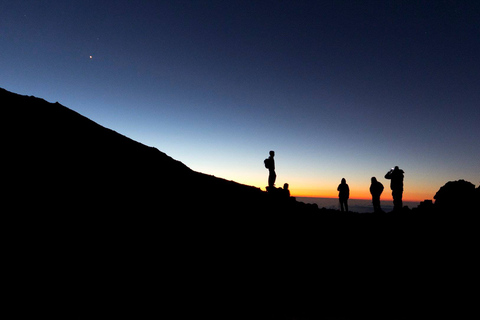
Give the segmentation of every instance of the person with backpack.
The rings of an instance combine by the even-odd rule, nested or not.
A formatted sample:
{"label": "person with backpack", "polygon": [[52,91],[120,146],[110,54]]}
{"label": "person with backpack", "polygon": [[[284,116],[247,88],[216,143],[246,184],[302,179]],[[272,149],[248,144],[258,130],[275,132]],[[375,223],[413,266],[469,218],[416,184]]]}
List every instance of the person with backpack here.
{"label": "person with backpack", "polygon": [[275,163],[274,159],[275,153],[274,151],[270,151],[269,153],[270,157],[264,160],[265,167],[269,170],[268,183],[268,187],[270,188],[274,188],[276,178],[275,167]]}
{"label": "person with backpack", "polygon": [[376,177],[372,177],[371,180],[370,192],[372,196],[372,203],[374,208],[374,212],[377,213],[382,212],[380,205],[380,197],[384,189],[384,188],[383,184],[378,181],[377,181]]}
{"label": "person with backpack", "polygon": [[339,191],[339,200],[340,204],[341,212],[344,212],[344,209],[347,213],[348,211],[348,207],[349,191],[349,187],[347,183],[346,185],[346,179],[342,177],[341,184],[340,183],[336,191]]}

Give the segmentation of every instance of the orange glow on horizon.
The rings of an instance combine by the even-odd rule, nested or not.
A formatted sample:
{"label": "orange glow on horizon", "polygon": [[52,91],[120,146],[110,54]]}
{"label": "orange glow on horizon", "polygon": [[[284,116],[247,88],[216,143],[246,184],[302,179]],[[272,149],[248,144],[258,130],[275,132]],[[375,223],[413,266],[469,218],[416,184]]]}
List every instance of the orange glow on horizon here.
{"label": "orange glow on horizon", "polygon": [[[338,192],[335,188],[339,185],[337,181],[325,183],[321,186],[306,182],[293,181],[289,184],[291,196],[296,197],[326,198],[337,199],[338,197]],[[420,202],[426,200],[426,199],[433,200],[433,197],[438,189],[425,186],[419,187],[408,185],[406,185],[403,195],[403,201],[412,202]],[[367,200],[371,200],[371,195],[369,191],[369,184],[365,184],[362,186],[358,186],[358,184],[350,183],[350,199]],[[393,201],[389,184],[384,183],[384,190],[381,197],[381,201]],[[265,191],[265,185],[259,179],[254,181],[242,181],[242,183],[259,187],[261,190]],[[278,187],[283,187],[283,183],[275,185]],[[355,184],[355,188],[351,186]],[[299,185],[302,187],[295,187]]]}
{"label": "orange glow on horizon", "polygon": [[[317,198],[338,199],[338,196],[327,196],[315,194],[314,195],[310,194],[304,195],[306,194],[291,194],[292,197],[296,197]],[[426,200],[433,200],[432,196],[431,198],[403,198],[403,201],[408,202],[420,202]],[[363,200],[372,200],[371,196],[367,198],[363,197],[351,197],[348,199]],[[393,201],[393,199],[391,195],[383,197],[383,193],[381,199],[383,201]]]}
{"label": "orange glow on horizon", "polygon": [[[318,192],[318,190],[291,190],[291,195],[294,197],[300,197],[323,198],[329,198],[334,199],[338,198],[338,192]],[[433,196],[429,196],[423,192],[414,193],[410,192],[406,193],[404,191],[404,196],[403,201],[412,202],[418,202],[423,201],[427,199],[433,200]],[[350,193],[350,199],[367,200],[372,200],[371,195],[368,193],[351,192]],[[386,201],[393,201],[392,195],[390,190],[384,190],[381,197],[381,200]]]}

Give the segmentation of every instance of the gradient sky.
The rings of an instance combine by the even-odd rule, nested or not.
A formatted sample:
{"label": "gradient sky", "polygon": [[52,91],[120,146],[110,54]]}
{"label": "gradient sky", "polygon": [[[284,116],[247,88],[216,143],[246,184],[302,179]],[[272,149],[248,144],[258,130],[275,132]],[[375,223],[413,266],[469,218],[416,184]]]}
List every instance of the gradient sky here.
{"label": "gradient sky", "polygon": [[449,180],[465,179],[479,186],[480,175],[480,1],[90,1],[7,1],[0,1],[0,87],[20,94],[37,96],[52,102],[57,101],[103,125],[147,145],[156,147],[194,170],[265,189],[268,173],[262,164],[271,149],[276,152],[277,187],[288,181],[293,196],[336,197],[340,179],[344,176],[350,186],[351,198],[369,198],[370,177],[375,176],[386,186],[382,199],[391,199],[388,181],[382,176],[396,164],[405,171],[405,200],[432,199],[436,191]]}

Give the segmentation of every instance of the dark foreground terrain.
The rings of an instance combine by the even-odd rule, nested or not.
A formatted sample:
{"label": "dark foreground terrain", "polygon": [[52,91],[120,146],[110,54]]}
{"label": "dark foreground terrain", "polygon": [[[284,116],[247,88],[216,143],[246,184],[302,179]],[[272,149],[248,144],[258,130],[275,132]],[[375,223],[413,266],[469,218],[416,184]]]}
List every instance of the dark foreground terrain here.
{"label": "dark foreground terrain", "polygon": [[37,318],[87,319],[232,319],[429,319],[442,315],[457,318],[472,311],[476,254],[473,238],[475,226],[473,205],[460,208],[430,206],[397,213],[377,214],[345,214],[300,203],[291,198],[265,193],[259,189],[196,172],[154,148],[148,147],[103,127],[57,103],[53,104],[34,97],[22,96],[0,89],[0,100],[8,129],[5,175],[8,187],[6,213],[16,221],[7,226],[10,232],[7,246],[16,284],[11,293],[21,305],[17,310],[18,319],[33,315]]}

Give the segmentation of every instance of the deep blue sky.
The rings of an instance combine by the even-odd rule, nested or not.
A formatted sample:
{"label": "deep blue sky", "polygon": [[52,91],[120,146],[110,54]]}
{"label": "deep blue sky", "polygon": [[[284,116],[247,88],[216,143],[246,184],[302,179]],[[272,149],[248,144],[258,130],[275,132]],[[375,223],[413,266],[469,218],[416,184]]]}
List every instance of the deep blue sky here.
{"label": "deep blue sky", "polygon": [[341,177],[346,177],[353,198],[368,197],[369,177],[376,176],[387,187],[383,197],[389,197],[388,182],[382,176],[396,164],[406,171],[405,199],[432,198],[435,192],[448,180],[467,179],[478,186],[480,179],[480,2],[474,1],[30,1],[14,0],[0,2],[0,87],[17,93],[38,96],[52,102],[57,101],[103,125],[169,154],[195,170],[263,188],[268,180],[263,160],[271,149],[277,152],[277,186],[289,181],[293,195],[335,196]]}

